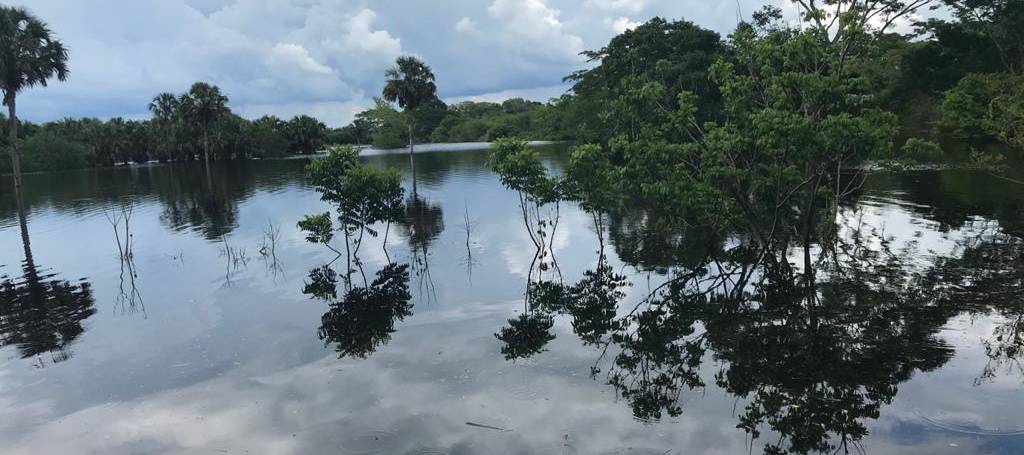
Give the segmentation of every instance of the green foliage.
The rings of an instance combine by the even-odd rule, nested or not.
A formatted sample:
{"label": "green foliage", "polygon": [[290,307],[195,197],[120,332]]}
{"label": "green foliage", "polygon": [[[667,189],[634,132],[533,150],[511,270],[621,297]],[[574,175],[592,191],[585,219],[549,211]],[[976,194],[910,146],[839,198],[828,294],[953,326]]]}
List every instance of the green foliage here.
{"label": "green foliage", "polygon": [[697,94],[701,122],[715,113],[718,102],[717,87],[708,79],[708,69],[722,54],[723,48],[718,34],[686,21],[668,21],[657,17],[633,29],[616,36],[603,49],[584,53],[596,66],[570,75],[567,80],[573,82],[574,104],[579,106],[572,111],[578,126],[577,136],[584,141],[606,143],[614,137],[623,136],[635,141],[647,130],[660,130],[664,133],[672,132],[670,113],[678,109],[677,101],[680,91],[688,91]]}
{"label": "green foliage", "polygon": [[[370,227],[374,224],[382,222],[392,223],[401,220],[404,208],[403,203],[404,191],[399,173],[393,169],[384,169],[364,165],[359,162],[357,150],[349,146],[331,146],[324,157],[312,160],[307,167],[314,187],[321,193],[321,200],[335,204],[337,218],[346,234],[346,238],[357,233],[361,234],[365,232],[375,237],[378,233]],[[305,222],[304,230],[313,233],[307,239],[313,242],[327,243],[331,238],[323,233],[323,229],[331,230],[331,225],[322,221],[326,214],[307,218],[300,223],[301,228]]]}
{"label": "green foliage", "polygon": [[571,153],[569,164],[566,169],[567,192],[569,197],[579,201],[583,208],[590,211],[605,212],[613,208],[621,198],[619,185],[622,175],[622,169],[612,163],[612,157],[609,150],[593,144],[588,144],[574,147]]}
{"label": "green foliage", "polygon": [[402,56],[397,58],[395,65],[387,70],[385,74],[387,79],[383,91],[383,96],[385,100],[396,103],[402,108],[408,111],[414,111],[422,105],[432,101],[436,96],[435,76],[429,66],[414,56]]}
{"label": "green foliage", "polygon": [[994,54],[995,59],[1004,71],[1019,74],[1024,73],[1024,3],[1017,0],[942,0],[949,8],[958,22],[954,23],[936,20],[931,22],[934,29],[954,29],[961,35],[972,39],[980,45],[968,51],[990,56]]}
{"label": "green foliage", "polygon": [[944,155],[942,149],[938,144],[916,138],[911,138],[901,147],[901,158],[910,161],[919,163],[940,161]]}
{"label": "green foliage", "polygon": [[341,203],[344,199],[345,181],[347,175],[351,169],[359,165],[358,150],[348,146],[331,146],[325,156],[310,161],[307,167],[307,171],[310,175],[313,186],[321,193],[321,200],[337,204]]}
{"label": "green foliage", "polygon": [[515,138],[498,138],[491,147],[490,163],[493,169],[499,176],[504,186],[508,188],[522,193],[532,200],[540,204],[556,201],[560,196],[560,182],[555,178],[548,176],[547,170],[541,161],[537,152],[529,147],[526,142]]}
{"label": "green foliage", "polygon": [[[596,207],[608,207],[616,194],[638,197],[643,203],[669,213],[675,226],[695,225],[746,233],[763,245],[786,243],[796,234],[806,246],[815,235],[826,210],[834,210],[838,201],[849,189],[842,172],[866,161],[895,159],[893,144],[898,129],[896,116],[879,108],[868,79],[858,67],[860,51],[827,35],[815,26],[794,29],[778,22],[771,10],[759,16],[759,24],[740,24],[707,72],[712,87],[700,87],[703,93],[681,88],[673,92],[663,83],[623,76],[624,83],[609,102],[630,127],[615,130],[606,147],[577,148],[566,174],[576,197]],[[635,71],[655,74],[670,63],[648,60]],[[844,31],[853,42],[870,42],[871,36],[856,28]],[[701,57],[717,47],[698,40],[690,44]],[[699,30],[684,25],[685,34],[703,36]],[[925,150],[921,142],[912,142],[912,152]],[[663,100],[671,95],[676,98],[670,105]],[[673,50],[687,55],[688,47]],[[666,26],[655,20],[651,25]]]}
{"label": "green foliage", "polygon": [[404,211],[403,201],[404,191],[401,185],[401,178],[397,170],[358,165],[347,171],[343,185],[343,198],[338,207],[338,219],[351,231],[364,230],[372,236],[378,235],[370,226],[379,222],[394,222],[399,220]]}
{"label": "green foliage", "polygon": [[965,77],[952,89],[945,94],[942,105],[940,126],[960,138],[971,140],[998,140],[1017,148],[1024,147],[1024,108],[1021,107],[1024,102],[1024,76],[1002,73],[991,74],[971,74]]}
{"label": "green foliage", "polygon": [[251,152],[252,156],[260,158],[266,158],[287,156],[291,148],[291,144],[287,135],[288,129],[288,124],[275,116],[263,116],[251,122],[248,126],[248,137],[251,142]]}
{"label": "green foliage", "polygon": [[284,130],[289,143],[288,148],[292,153],[305,154],[314,153],[323,146],[327,132],[327,128],[323,123],[316,119],[307,115],[298,115],[288,122]]}
{"label": "green foliage", "polygon": [[371,143],[375,148],[388,149],[398,148],[406,144],[408,131],[407,117],[395,109],[383,99],[375,98],[375,107],[360,114],[369,126]]}
{"label": "green foliage", "polygon": [[23,155],[22,172],[30,172],[77,169],[85,166],[87,162],[87,151],[85,147],[77,143],[73,142],[51,132],[43,132],[32,136],[23,142],[21,146]]}
{"label": "green foliage", "polygon": [[329,244],[333,237],[333,226],[329,212],[317,215],[308,215],[298,222],[297,226],[301,230],[306,233],[306,241],[313,243]]}

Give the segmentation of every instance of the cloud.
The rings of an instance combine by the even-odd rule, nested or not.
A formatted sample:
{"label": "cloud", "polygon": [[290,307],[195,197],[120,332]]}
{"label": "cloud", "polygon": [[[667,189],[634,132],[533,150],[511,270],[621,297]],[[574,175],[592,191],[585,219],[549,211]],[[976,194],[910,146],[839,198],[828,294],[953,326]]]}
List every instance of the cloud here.
{"label": "cloud", "polygon": [[478,34],[479,32],[475,23],[471,18],[467,17],[462,17],[455,25],[455,32],[461,33]]}
{"label": "cloud", "polygon": [[521,53],[538,57],[555,59],[576,58],[583,49],[583,42],[581,38],[566,31],[559,19],[560,12],[548,6],[544,0],[495,0],[488,9],[489,13],[503,24],[502,32],[505,37],[506,44],[514,47]]}
{"label": "cloud", "polygon": [[603,10],[618,11],[624,11],[636,13],[644,9],[648,2],[647,0],[587,0],[586,4]]}
{"label": "cloud", "polygon": [[[368,106],[383,86],[383,72],[402,53],[420,56],[434,69],[442,98],[458,98],[559,86],[563,77],[585,65],[578,52],[602,47],[617,33],[653,17],[684,18],[726,34],[736,26],[736,3],[692,0],[446,0],[444,9],[420,0],[189,0],[180,3],[160,0],[18,0],[48,24],[71,50],[71,80],[19,94],[19,115],[36,122],[72,117],[146,117],[148,101],[158,92],[184,92],[193,81],[202,80],[217,84],[231,98],[231,107],[248,115],[294,111],[305,105],[324,115],[328,124],[348,118],[325,106]],[[780,4],[781,0],[740,0],[742,12],[748,15],[765,3]]]}
{"label": "cloud", "polygon": [[609,29],[616,33],[622,33],[628,30],[631,30],[641,25],[639,22],[633,21],[628,18],[623,16],[614,19],[610,18],[605,19],[605,25],[609,27]]}
{"label": "cloud", "polygon": [[344,40],[345,46],[360,54],[390,57],[395,57],[401,53],[401,42],[385,30],[371,30],[371,24],[377,16],[375,12],[367,8],[350,17],[345,24],[346,34]]}
{"label": "cloud", "polygon": [[320,75],[331,75],[336,74],[335,70],[318,62],[310,56],[307,50],[300,45],[292,44],[279,43],[271,49],[270,55],[268,57],[268,63],[272,70],[280,70],[294,68],[313,74]]}

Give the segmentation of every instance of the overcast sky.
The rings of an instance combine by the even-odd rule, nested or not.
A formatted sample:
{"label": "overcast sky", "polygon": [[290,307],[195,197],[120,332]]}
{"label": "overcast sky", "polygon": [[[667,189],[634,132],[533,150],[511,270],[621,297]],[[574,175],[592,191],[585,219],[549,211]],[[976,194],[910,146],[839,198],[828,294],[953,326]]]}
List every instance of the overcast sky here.
{"label": "overcast sky", "polygon": [[560,78],[584,65],[579,51],[601,47],[616,33],[654,16],[687,19],[724,34],[736,27],[738,9],[746,16],[766,2],[784,4],[784,0],[502,0],[23,0],[19,1],[47,23],[71,50],[69,81],[31,90],[19,98],[19,115],[36,123],[73,116],[147,118],[146,104],[161,91],[182,92],[194,81],[203,80],[221,86],[235,112],[251,119],[267,113],[287,118],[305,112],[335,127],[345,124],[380,92],[384,70],[401,54],[419,55],[434,68],[441,97],[449,101],[472,99],[495,100],[515,96],[544,100],[565,91]]}

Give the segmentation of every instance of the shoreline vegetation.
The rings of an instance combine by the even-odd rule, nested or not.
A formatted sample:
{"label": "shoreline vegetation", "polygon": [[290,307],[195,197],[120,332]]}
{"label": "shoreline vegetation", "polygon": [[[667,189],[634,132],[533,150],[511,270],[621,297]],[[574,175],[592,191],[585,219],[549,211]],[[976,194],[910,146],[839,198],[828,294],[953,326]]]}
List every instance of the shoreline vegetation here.
{"label": "shoreline vegetation", "polygon": [[[644,142],[656,135],[673,144],[693,141],[709,121],[725,121],[719,134],[733,134],[730,99],[750,81],[741,78],[723,85],[720,74],[737,64],[737,46],[749,41],[753,49],[780,40],[807,40],[792,52],[816,52],[820,55],[758,56],[780,60],[750,71],[777,71],[809,59],[826,66],[766,80],[791,95],[779,103],[798,101],[801,96],[836,96],[822,108],[836,108],[840,99],[858,110],[873,109],[892,118],[883,122],[895,153],[871,159],[890,161],[907,168],[923,163],[1004,169],[1006,162],[1019,160],[1024,139],[1024,5],[1010,0],[917,0],[913,2],[835,0],[835,11],[821,7],[802,8],[802,25],[783,22],[780,9],[762,9],[726,37],[685,20],[652,19],[612,38],[606,46],[586,53],[588,67],[564,77],[571,85],[566,94],[543,103],[514,97],[500,103],[467,101],[449,105],[437,97],[434,73],[428,65],[414,57],[402,56],[386,71],[382,95],[344,127],[330,128],[312,116],[243,118],[231,111],[229,95],[210,83],[196,82],[185,94],[159,93],[148,106],[152,118],[142,120],[70,118],[38,124],[0,115],[4,128],[0,141],[9,158],[0,160],[0,175],[154,162],[227,161],[309,155],[336,145],[370,146],[379,149],[413,148],[413,144],[489,142],[504,138],[574,142],[601,146],[620,165],[626,158],[623,144]],[[14,114],[14,96],[24,88],[68,78],[67,51],[41,20],[22,8],[2,7],[0,34],[32,33],[44,45],[18,50],[26,61],[0,63],[33,69],[20,77],[8,77],[3,88],[10,114]],[[928,7],[946,10],[950,19],[915,20],[914,12]],[[842,85],[831,92],[786,77],[820,76],[820,83]],[[801,132],[821,134],[828,129],[813,116]],[[900,34],[892,31],[895,21],[913,24],[913,32]],[[867,20],[868,15],[885,19],[884,27]],[[827,52],[836,52],[836,62],[822,59]],[[34,24],[20,31],[17,24]]]}

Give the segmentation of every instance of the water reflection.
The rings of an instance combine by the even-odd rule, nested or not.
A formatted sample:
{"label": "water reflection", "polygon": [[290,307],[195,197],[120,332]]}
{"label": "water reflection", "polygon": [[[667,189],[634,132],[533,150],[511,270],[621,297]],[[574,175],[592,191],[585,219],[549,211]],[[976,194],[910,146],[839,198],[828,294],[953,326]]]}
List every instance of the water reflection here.
{"label": "water reflection", "polygon": [[399,232],[406,238],[412,257],[412,266],[413,272],[418,278],[420,293],[431,299],[436,299],[436,288],[430,270],[430,250],[432,243],[438,239],[445,229],[444,218],[444,213],[441,206],[432,202],[415,191],[406,201],[404,205],[404,216],[398,223]]}
{"label": "water reflection", "polygon": [[409,265],[390,263],[377,272],[374,280],[366,286],[353,286],[345,291],[342,298],[338,300],[337,274],[329,264],[310,271],[302,293],[328,303],[329,309],[321,318],[322,324],[318,330],[318,337],[328,346],[333,346],[340,357],[351,357],[366,358],[384,344],[390,341],[396,323],[411,315],[413,307],[409,290]]}
{"label": "water reflection", "polygon": [[[1024,381],[1024,239],[1019,232],[1021,192],[973,173],[871,174],[862,195],[842,205],[843,241],[814,254],[811,284],[806,281],[799,248],[756,249],[741,237],[669,228],[651,208],[632,206],[596,214],[564,201],[555,231],[555,207],[526,205],[529,224],[523,222],[522,198],[502,188],[481,154],[418,154],[419,191],[402,201],[397,235],[368,238],[349,268],[324,246],[303,244],[295,219],[325,210],[302,176],[303,161],[251,164],[246,177],[211,172],[212,186],[224,185],[219,209],[188,208],[193,202],[171,202],[183,216],[172,222],[165,202],[204,198],[210,183],[163,167],[85,173],[64,176],[68,189],[50,175],[30,176],[33,246],[11,219],[5,229],[0,284],[0,342],[10,357],[27,357],[40,364],[62,361],[58,368],[32,369],[25,360],[1,364],[0,409],[12,417],[0,429],[10,453],[177,453],[258,451],[261,445],[301,454],[359,450],[381,453],[717,453],[1020,453],[1018,398]],[[133,260],[118,269],[116,243],[102,213],[119,209],[125,193],[136,194],[130,233],[141,239]],[[129,310],[134,289],[145,294],[148,319],[118,317],[121,310],[98,312],[93,301],[122,301]],[[240,267],[223,289],[227,247],[263,257],[268,267]],[[363,160],[404,170],[408,187],[407,154]],[[35,264],[38,259],[70,276],[89,275],[89,282],[66,281]],[[301,272],[284,277],[273,274],[277,256]],[[473,256],[473,284],[464,279],[467,250]],[[61,237],[76,237],[74,253],[64,253]],[[552,154],[543,163],[557,172],[562,155]],[[147,274],[135,284],[134,260]],[[159,187],[186,195],[158,197]],[[541,255],[529,234],[545,239]],[[466,421],[512,431],[466,426]],[[333,245],[345,256],[340,234]],[[557,248],[560,275],[551,257]]]}
{"label": "water reflection", "polygon": [[75,283],[58,278],[57,274],[47,272],[36,264],[33,256],[26,214],[19,196],[17,208],[24,255],[21,276],[13,277],[6,274],[0,275],[0,346],[14,346],[22,359],[37,357],[37,366],[42,367],[45,363],[41,356],[48,353],[52,363],[65,361],[72,357],[71,344],[85,332],[83,322],[96,313],[94,298],[90,284],[85,280]]}
{"label": "water reflection", "polygon": [[[952,359],[955,350],[938,335],[948,320],[982,300],[991,305],[992,285],[998,283],[1016,305],[1022,292],[1020,255],[1002,245],[987,243],[966,248],[960,257],[943,261],[920,272],[914,242],[895,252],[891,240],[875,228],[864,227],[840,241],[829,256],[821,255],[810,272],[790,264],[790,250],[758,251],[740,242],[728,249],[710,248],[704,259],[687,268],[675,261],[671,277],[630,310],[619,307],[627,280],[606,267],[600,250],[597,269],[585,271],[581,280],[570,287],[552,281],[531,283],[532,313],[510,323],[500,334],[515,334],[524,348],[503,350],[507,358],[536,354],[548,338],[542,335],[556,313],[571,318],[573,330],[585,344],[598,344],[602,352],[591,373],[602,378],[628,403],[635,417],[647,421],[683,415],[682,392],[706,387],[705,363],[713,359],[713,384],[735,397],[740,407],[736,425],[756,441],[766,432],[779,436],[763,443],[764,454],[862,452],[861,441],[868,435],[867,421],[878,418],[883,406],[892,403],[900,385],[918,373],[936,370]],[[985,345],[992,360],[984,375],[991,375],[996,364],[1017,367],[1020,319],[1007,318]],[[613,352],[607,371],[600,371],[601,357]],[[988,262],[988,267],[976,267],[978,261]]]}

